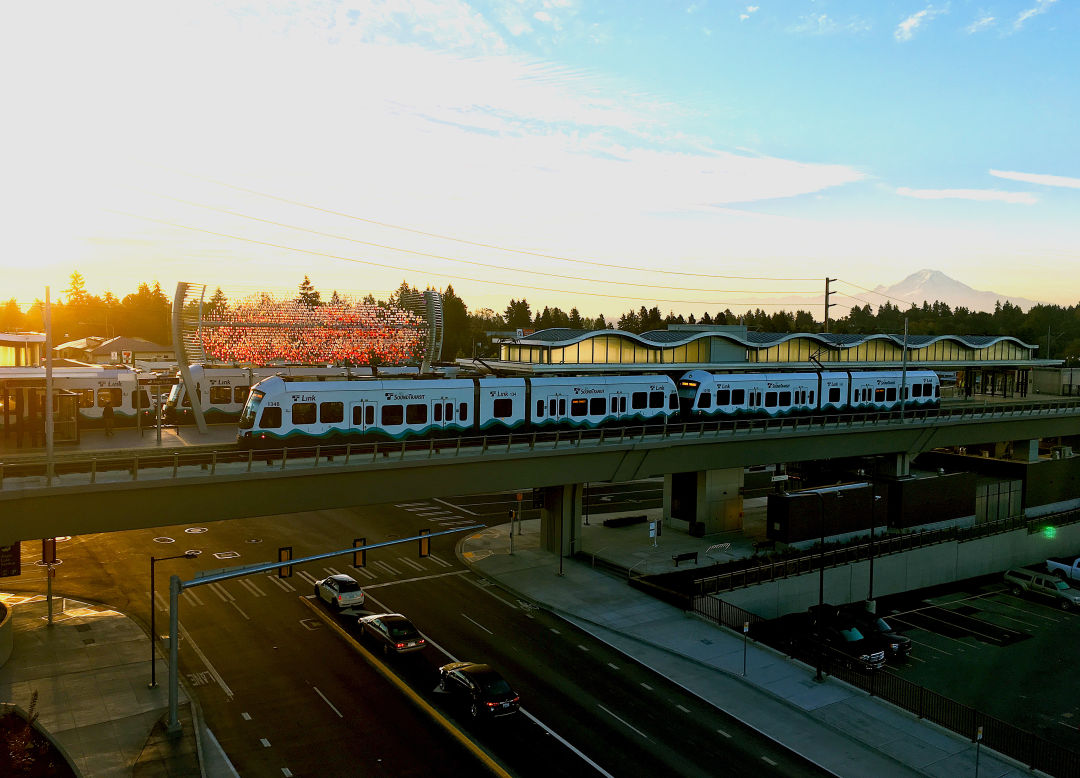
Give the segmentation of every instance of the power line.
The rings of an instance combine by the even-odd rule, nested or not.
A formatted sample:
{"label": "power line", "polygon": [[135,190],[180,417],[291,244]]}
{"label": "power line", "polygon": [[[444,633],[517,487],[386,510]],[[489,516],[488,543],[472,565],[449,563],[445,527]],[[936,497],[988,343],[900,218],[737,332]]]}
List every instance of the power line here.
{"label": "power line", "polygon": [[597,262],[486,243],[427,231],[367,218],[306,203],[213,179],[180,171],[176,171],[186,176],[227,188],[288,204],[387,228],[479,247],[543,258],[607,268],[674,275],[733,280],[797,281],[820,281],[816,278],[762,277],[742,276],[732,276],[660,269],[649,269],[632,266]]}
{"label": "power line", "polygon": [[[839,278],[840,282],[841,282],[862,290],[874,294],[885,297],[888,299],[903,303],[910,306],[911,301],[905,300],[891,296],[881,292],[863,287]],[[870,305],[870,303],[862,299],[863,304]],[[859,298],[853,298],[854,299],[861,299]],[[850,297],[852,295],[846,295]]]}
{"label": "power line", "polygon": [[[325,238],[347,241],[386,250],[451,261],[465,265],[530,274],[530,276],[543,276],[571,281],[585,281],[591,283],[613,283],[607,280],[580,276],[568,276],[564,273],[556,273],[524,268],[509,267],[504,265],[494,265],[480,261],[418,251],[384,243],[376,243],[338,234],[299,226],[234,211],[213,205],[186,200],[155,192],[145,192],[153,196],[215,212],[252,220],[253,222],[306,232]],[[631,281],[618,281],[619,286],[636,286],[642,289],[663,289],[681,292],[712,292],[723,293],[723,290],[704,290],[697,286],[662,286],[658,284],[635,283]],[[786,291],[758,290],[730,290],[744,294],[812,294],[803,290]]]}
{"label": "power line", "polygon": [[[317,256],[399,271],[419,273],[431,272],[417,269],[382,263],[280,244],[206,229],[120,210],[105,209],[107,212],[182,229],[234,240]],[[574,294],[613,299],[620,299],[647,302],[662,302],[704,305],[744,305],[762,307],[780,307],[791,303],[731,302],[688,300],[648,297],[646,298],[597,292],[575,291]],[[493,284],[542,291],[566,293],[565,289],[554,288],[454,275],[442,272],[443,277],[486,284]]]}

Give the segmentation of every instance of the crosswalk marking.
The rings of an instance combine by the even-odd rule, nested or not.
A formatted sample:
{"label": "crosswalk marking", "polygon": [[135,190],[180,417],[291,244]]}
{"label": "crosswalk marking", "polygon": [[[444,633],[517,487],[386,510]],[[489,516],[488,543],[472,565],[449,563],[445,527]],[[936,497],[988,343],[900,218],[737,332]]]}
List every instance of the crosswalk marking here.
{"label": "crosswalk marking", "polygon": [[301,577],[305,579],[309,584],[314,585],[316,580],[312,575],[307,572],[303,570],[296,570],[297,574]]}
{"label": "crosswalk marking", "polygon": [[272,583],[276,585],[284,591],[295,592],[296,588],[291,585],[288,581],[275,575],[266,575],[265,577]]}
{"label": "crosswalk marking", "polygon": [[239,584],[243,586],[256,597],[263,597],[267,594],[261,590],[254,582],[247,578],[238,578],[237,580]]}
{"label": "crosswalk marking", "polygon": [[373,563],[383,569],[392,575],[399,575],[399,571],[387,563],[380,560],[377,560]]}
{"label": "crosswalk marking", "polygon": [[428,558],[440,565],[444,567],[452,567],[451,563],[447,562],[433,554],[430,554]]}
{"label": "crosswalk marking", "polygon": [[181,594],[189,604],[193,604],[197,606],[202,606],[204,603],[193,590],[185,589]]}
{"label": "crosswalk marking", "polygon": [[227,591],[220,583],[213,582],[206,585],[212,591],[225,603],[229,603],[235,599],[232,594]]}
{"label": "crosswalk marking", "polygon": [[352,567],[353,571],[358,574],[365,577],[370,580],[374,580],[377,576],[365,568]]}
{"label": "crosswalk marking", "polygon": [[404,564],[413,568],[419,571],[423,571],[425,570],[424,566],[420,564],[413,560],[403,557],[398,556],[397,559]]}

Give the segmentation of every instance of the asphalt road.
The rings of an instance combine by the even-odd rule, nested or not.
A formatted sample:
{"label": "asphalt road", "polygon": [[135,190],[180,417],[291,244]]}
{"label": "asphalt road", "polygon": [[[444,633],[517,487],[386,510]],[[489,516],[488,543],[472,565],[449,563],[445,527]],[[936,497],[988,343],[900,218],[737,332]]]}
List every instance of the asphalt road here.
{"label": "asphalt road", "polygon": [[[291,579],[263,573],[188,589],[181,596],[180,670],[202,706],[208,724],[242,776],[315,775],[458,775],[485,770],[469,739],[513,775],[805,775],[822,773],[791,753],[552,615],[540,612],[471,574],[452,552],[458,536],[432,539],[432,557],[419,559],[415,542],[370,551],[364,569],[351,568],[352,554],[296,567]],[[161,561],[157,566],[157,632],[167,632],[167,580],[173,572],[189,580],[196,572],[276,560],[278,546],[292,546],[294,558],[349,547],[358,536],[373,542],[412,536],[420,527],[435,531],[472,524],[483,513],[503,519],[515,495],[496,495],[462,501],[467,514],[439,501],[303,514],[82,537],[61,542],[55,592],[106,603],[149,622],[149,559],[200,550],[199,558]],[[310,599],[311,582],[331,572],[349,572],[366,587],[369,610],[398,610],[408,615],[434,644],[419,654],[386,663],[416,695],[465,732],[466,742],[446,730],[383,674],[355,639],[355,618],[339,617]],[[522,696],[523,716],[479,724],[435,691],[436,667],[454,658],[487,661],[501,671]],[[658,484],[591,490],[590,499],[641,506]],[[39,591],[42,587],[33,544],[25,543],[24,576],[5,580],[5,589]]]}

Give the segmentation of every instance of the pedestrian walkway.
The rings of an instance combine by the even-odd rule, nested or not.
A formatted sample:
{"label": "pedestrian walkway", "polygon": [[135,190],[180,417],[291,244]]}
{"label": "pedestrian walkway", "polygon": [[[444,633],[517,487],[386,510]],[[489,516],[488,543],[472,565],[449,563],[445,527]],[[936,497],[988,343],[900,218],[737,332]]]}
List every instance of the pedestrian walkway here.
{"label": "pedestrian walkway", "polygon": [[188,699],[181,685],[179,696],[180,736],[170,737],[164,732],[168,706],[167,663],[159,654],[155,671],[159,684],[150,689],[149,637],[136,622],[113,609],[54,596],[52,626],[49,622],[46,596],[0,595],[11,609],[13,648],[10,658],[0,668],[0,699],[26,710],[36,691],[38,723],[83,778],[155,777],[188,778],[234,774],[212,736],[204,728],[196,705]]}
{"label": "pedestrian walkway", "polygon": [[[159,444],[157,427],[138,429],[131,427],[115,428],[113,436],[106,436],[104,429],[90,429],[81,431],[79,442],[53,445],[56,456],[69,456],[83,452],[94,453],[138,449],[171,448],[212,445],[230,446],[236,442],[236,424],[209,425],[206,434],[202,434],[194,425],[162,428]],[[0,458],[11,460],[26,458],[41,458],[45,452],[44,445],[36,447],[17,447],[13,439],[7,439],[0,434]]]}
{"label": "pedestrian walkway", "polygon": [[[545,607],[837,776],[930,776],[952,778],[976,775],[976,751],[974,743],[832,678],[817,683],[813,669],[727,629],[712,624],[659,601],[580,561],[565,559],[541,549],[538,519],[514,527],[512,555],[509,524],[490,528],[463,539],[458,550],[473,569],[526,600]],[[587,555],[655,573],[674,566],[671,554],[694,547],[703,552],[721,541],[716,538],[698,539],[670,531],[653,546],[646,524],[612,529],[594,519],[584,528],[582,544]],[[1032,775],[1025,767],[984,748],[978,758],[978,777]],[[749,533],[743,540],[725,539],[738,552],[753,542]],[[760,508],[748,514],[748,521],[763,521]],[[659,511],[652,511],[649,518],[659,518]]]}

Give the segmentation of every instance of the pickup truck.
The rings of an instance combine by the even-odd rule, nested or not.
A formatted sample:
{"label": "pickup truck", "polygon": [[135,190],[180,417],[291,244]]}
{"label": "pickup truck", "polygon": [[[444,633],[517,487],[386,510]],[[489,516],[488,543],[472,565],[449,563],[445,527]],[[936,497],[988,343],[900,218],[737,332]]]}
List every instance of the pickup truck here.
{"label": "pickup truck", "polygon": [[1070,558],[1050,559],[1046,560],[1046,568],[1048,572],[1065,579],[1080,580],[1080,556],[1074,559]]}

